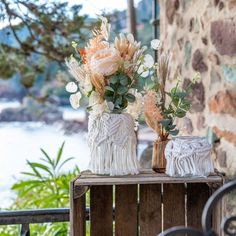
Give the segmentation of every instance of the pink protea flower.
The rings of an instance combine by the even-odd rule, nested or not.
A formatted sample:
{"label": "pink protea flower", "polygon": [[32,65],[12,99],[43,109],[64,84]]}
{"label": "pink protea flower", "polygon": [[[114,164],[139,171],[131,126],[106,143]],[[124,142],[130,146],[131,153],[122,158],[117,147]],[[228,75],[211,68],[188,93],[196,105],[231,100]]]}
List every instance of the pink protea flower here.
{"label": "pink protea flower", "polygon": [[119,52],[115,48],[109,47],[111,48],[107,48],[100,50],[99,50],[96,52],[94,54],[91,58],[90,63],[90,68],[93,73],[99,74],[103,76],[108,76],[113,74],[118,70],[119,66],[119,61],[121,61],[121,58]]}

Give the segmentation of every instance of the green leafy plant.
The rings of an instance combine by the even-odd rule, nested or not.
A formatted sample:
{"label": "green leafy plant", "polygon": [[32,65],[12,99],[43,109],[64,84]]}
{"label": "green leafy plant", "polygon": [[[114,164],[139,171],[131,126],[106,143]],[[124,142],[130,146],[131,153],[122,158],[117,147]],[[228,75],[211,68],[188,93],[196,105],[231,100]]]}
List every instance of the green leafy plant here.
{"label": "green leafy plant", "polygon": [[[55,158],[49,156],[49,154],[43,149],[41,149],[43,156],[40,160],[40,162],[35,162],[27,161],[30,171],[22,173],[26,178],[20,180],[15,184],[13,185],[12,189],[16,194],[16,199],[14,203],[11,208],[12,210],[27,209],[50,208],[58,208],[69,207],[69,184],[72,179],[80,172],[78,167],[76,166],[73,171],[65,172],[62,171],[63,166],[74,158],[72,157],[65,159],[62,157],[65,143],[63,142],[59,149]],[[38,224],[30,225],[31,231],[31,235],[38,236],[56,236],[63,235],[63,236],[68,234],[68,223],[46,223],[44,224]],[[8,235],[17,235],[19,231],[19,227],[15,228],[9,226],[4,228],[2,233],[0,229],[0,235],[6,235],[3,233],[8,232],[7,236]]]}
{"label": "green leafy plant", "polygon": [[175,122],[176,118],[181,118],[185,117],[187,112],[191,109],[191,102],[188,98],[189,93],[197,80],[200,79],[200,74],[197,72],[186,89],[182,89],[180,86],[181,79],[178,76],[176,85],[168,91],[166,91],[166,82],[169,76],[170,72],[169,59],[169,54],[164,54],[160,54],[158,63],[155,65],[156,71],[156,76],[153,77],[153,82],[151,88],[147,92],[144,99],[145,118],[148,125],[158,134],[158,139],[161,141],[165,141],[169,139],[169,135],[175,136],[180,132],[176,127]]}
{"label": "green leafy plant", "polygon": [[[55,74],[46,72],[51,62],[54,62],[54,68],[56,66],[63,69],[64,58],[71,54],[72,50],[69,46],[72,39],[78,40],[83,44],[86,40],[86,36],[92,23],[86,22],[87,17],[80,14],[82,6],[77,4],[70,6],[67,1],[47,1],[17,0],[12,1],[4,0],[0,0],[0,7],[1,12],[0,16],[0,20],[5,22],[9,25],[1,32],[10,40],[2,40],[0,47],[0,69],[1,79],[10,79],[14,74],[18,73],[20,76],[20,81],[25,88],[30,88],[35,85],[39,77],[46,73],[46,83],[50,79],[55,78]],[[19,22],[17,24],[13,22]]]}
{"label": "green leafy plant", "polygon": [[132,94],[128,92],[132,85],[132,80],[126,75],[122,73],[118,73],[116,74],[111,76],[109,80],[108,79],[108,84],[105,88],[105,93],[104,95],[105,99],[108,103],[108,105],[110,101],[112,105],[111,109],[113,113],[121,113],[127,106],[129,101],[131,103],[135,101],[135,96]]}

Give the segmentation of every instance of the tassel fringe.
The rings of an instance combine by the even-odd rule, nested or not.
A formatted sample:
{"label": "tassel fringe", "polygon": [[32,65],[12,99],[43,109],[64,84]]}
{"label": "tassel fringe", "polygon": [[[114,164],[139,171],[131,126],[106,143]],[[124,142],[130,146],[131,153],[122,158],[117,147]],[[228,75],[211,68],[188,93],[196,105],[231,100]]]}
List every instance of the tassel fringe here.
{"label": "tassel fringe", "polygon": [[195,176],[196,177],[207,177],[209,174],[214,172],[214,168],[213,163],[211,159],[211,145],[207,142],[206,138],[196,137],[187,137],[178,137],[168,142],[165,151],[165,156],[167,160],[166,174],[170,176],[177,177]]}
{"label": "tassel fringe", "polygon": [[89,120],[89,126],[88,141],[90,149],[91,155],[91,160],[89,165],[89,169],[94,173],[114,176],[118,175],[139,174],[139,164],[137,159],[136,150],[137,143],[136,136],[134,130],[134,126],[135,126],[133,118],[128,114],[111,114],[105,113],[100,116],[94,116],[90,115]]}

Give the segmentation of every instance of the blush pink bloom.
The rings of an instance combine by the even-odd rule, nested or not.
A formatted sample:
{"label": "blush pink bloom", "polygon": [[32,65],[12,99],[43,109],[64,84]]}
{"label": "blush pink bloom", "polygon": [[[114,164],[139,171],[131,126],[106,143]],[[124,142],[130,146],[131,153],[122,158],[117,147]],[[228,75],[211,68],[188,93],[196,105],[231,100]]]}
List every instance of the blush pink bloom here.
{"label": "blush pink bloom", "polygon": [[119,61],[121,61],[121,57],[119,52],[117,49],[113,48],[106,48],[99,50],[92,56],[89,64],[91,72],[94,74],[99,74],[104,76],[108,76],[113,74],[118,71],[119,65]]}

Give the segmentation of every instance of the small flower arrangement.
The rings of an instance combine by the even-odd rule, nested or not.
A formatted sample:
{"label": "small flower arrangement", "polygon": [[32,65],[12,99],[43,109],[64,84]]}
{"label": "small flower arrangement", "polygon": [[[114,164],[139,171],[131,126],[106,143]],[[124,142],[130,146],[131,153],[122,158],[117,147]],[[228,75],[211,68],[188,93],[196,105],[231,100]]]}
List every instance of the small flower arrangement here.
{"label": "small flower arrangement", "polygon": [[71,93],[70,98],[70,102],[73,108],[77,109],[79,107],[82,94],[89,98],[89,104],[87,108],[91,115],[92,114],[98,115],[105,112],[110,113],[128,113],[133,116],[134,119],[137,119],[142,110],[141,108],[142,104],[142,88],[140,89],[140,82],[145,75],[144,68],[153,66],[154,62],[150,61],[150,55],[144,55],[146,48],[141,46],[140,42],[135,41],[132,34],[128,34],[126,35],[122,33],[111,42],[109,41],[110,25],[105,17],[100,17],[101,25],[99,29],[93,30],[93,38],[90,39],[85,48],[78,49],[78,46],[74,41],[72,45],[79,54],[79,61],[73,56],[66,60],[66,64],[69,69],[70,74],[75,78],[75,82],[69,82],[66,86],[66,90]]}
{"label": "small flower arrangement", "polygon": [[185,117],[187,112],[191,109],[191,102],[188,98],[188,95],[192,88],[195,82],[200,79],[200,74],[196,73],[192,79],[191,82],[185,90],[180,87],[181,80],[178,76],[176,85],[169,91],[166,91],[166,82],[169,77],[170,73],[170,54],[166,53],[160,53],[160,44],[159,40],[153,40],[151,43],[152,48],[159,52],[158,58],[159,58],[158,62],[152,67],[152,79],[153,83],[151,87],[147,91],[144,97],[144,112],[146,123],[156,132],[158,137],[157,141],[166,141],[169,139],[169,135],[176,136],[179,132],[175,124],[175,119]]}

